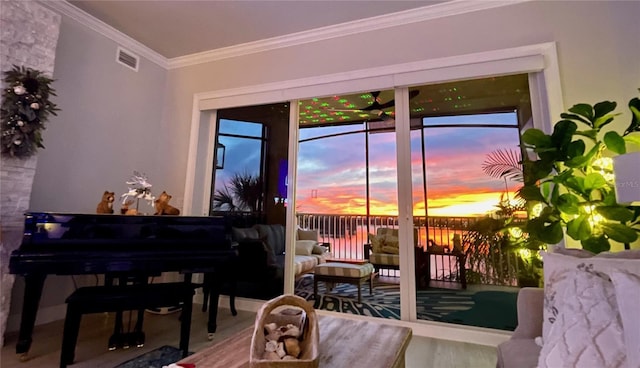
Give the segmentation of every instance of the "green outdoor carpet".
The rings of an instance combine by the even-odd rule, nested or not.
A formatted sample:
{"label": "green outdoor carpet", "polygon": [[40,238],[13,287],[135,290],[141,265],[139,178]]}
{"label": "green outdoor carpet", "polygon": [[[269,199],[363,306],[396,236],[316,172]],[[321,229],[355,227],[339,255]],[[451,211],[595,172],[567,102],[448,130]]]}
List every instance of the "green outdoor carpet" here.
{"label": "green outdoor carpet", "polygon": [[472,297],[474,303],[471,309],[453,312],[443,317],[443,321],[452,323],[497,329],[513,331],[517,325],[517,318],[516,305],[517,293],[497,291],[480,291],[475,293]]}
{"label": "green outdoor carpet", "polygon": [[[517,323],[516,312],[516,303],[517,291],[479,291],[440,289],[431,288],[427,290],[419,290],[417,296],[417,313],[418,319],[513,331]],[[382,318],[400,319],[400,290],[398,284],[374,284],[374,292],[370,297],[368,283],[362,286],[362,303],[357,303],[357,289],[355,285],[339,283],[331,291],[327,292],[324,282],[319,282],[318,287],[318,299],[314,301],[314,308],[345,313],[364,315]],[[295,290],[296,295],[313,301],[313,275],[307,275],[296,281]]]}

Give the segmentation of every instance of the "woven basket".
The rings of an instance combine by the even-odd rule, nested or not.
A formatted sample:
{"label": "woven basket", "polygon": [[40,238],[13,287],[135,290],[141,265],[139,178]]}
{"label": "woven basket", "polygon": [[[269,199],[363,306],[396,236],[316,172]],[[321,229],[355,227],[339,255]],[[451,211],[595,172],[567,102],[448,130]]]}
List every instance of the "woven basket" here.
{"label": "woven basket", "polygon": [[[257,314],[251,343],[250,360],[250,368],[317,368],[319,363],[319,332],[317,316],[312,306],[303,298],[293,295],[283,295],[266,302],[260,309]],[[295,360],[268,360],[262,359],[265,350],[266,338],[264,334],[264,324],[275,321],[278,325],[287,323],[287,316],[278,317],[280,315],[271,313],[278,307],[296,307],[306,312],[306,325],[303,330],[302,341],[300,342],[301,350],[299,359]]]}

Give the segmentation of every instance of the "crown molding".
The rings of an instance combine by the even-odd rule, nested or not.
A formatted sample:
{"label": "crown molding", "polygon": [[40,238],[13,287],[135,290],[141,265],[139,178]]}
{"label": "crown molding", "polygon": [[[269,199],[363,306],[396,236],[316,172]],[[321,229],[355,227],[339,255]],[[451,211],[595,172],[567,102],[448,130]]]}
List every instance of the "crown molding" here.
{"label": "crown molding", "polygon": [[52,1],[38,0],[41,4],[63,15],[67,16],[135,53],[166,69],[173,69],[240,56],[329,39],[435,19],[517,4],[535,0],[505,0],[485,1],[455,0],[428,6],[353,21],[256,41],[168,59],[143,44],[83,11],[64,0],[56,0]]}
{"label": "crown molding", "polygon": [[377,30],[440,18],[441,18],[527,2],[534,0],[507,0],[485,1],[453,0],[448,2],[363,19],[314,29],[247,43],[212,50],[169,59],[169,69],[184,67],[234,57],[319,41],[365,32]]}
{"label": "crown molding", "polygon": [[158,53],[136,40],[78,8],[72,5],[65,0],[56,0],[52,1],[40,0],[39,3],[51,9],[76,21],[94,31],[108,38],[127,49],[145,58],[163,68],[168,69],[169,62],[167,58]]}

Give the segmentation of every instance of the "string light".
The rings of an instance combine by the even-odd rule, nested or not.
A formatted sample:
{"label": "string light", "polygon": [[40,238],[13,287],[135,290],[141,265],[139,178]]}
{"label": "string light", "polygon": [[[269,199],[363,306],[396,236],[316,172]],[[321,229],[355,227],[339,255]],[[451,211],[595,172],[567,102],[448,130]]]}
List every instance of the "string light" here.
{"label": "string light", "polygon": [[614,182],[613,163],[613,159],[608,157],[600,157],[593,161],[592,167],[596,172],[601,174],[607,182]]}

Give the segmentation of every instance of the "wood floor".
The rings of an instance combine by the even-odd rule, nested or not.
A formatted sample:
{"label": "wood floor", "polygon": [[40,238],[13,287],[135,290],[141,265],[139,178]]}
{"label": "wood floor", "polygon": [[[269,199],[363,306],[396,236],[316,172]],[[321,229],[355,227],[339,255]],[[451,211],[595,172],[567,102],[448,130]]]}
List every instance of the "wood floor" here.
{"label": "wood floor", "polygon": [[[113,351],[107,351],[107,341],[113,330],[113,314],[102,313],[83,316],[76,352],[75,363],[69,368],[110,368],[146,352],[164,345],[178,346],[179,338],[179,313],[164,315],[157,315],[146,313],[144,330],[146,335],[145,347],[139,348],[120,349]],[[496,350],[492,347],[427,338],[414,335],[407,352],[407,368],[493,368],[496,363]],[[59,366],[61,340],[63,325],[63,320],[35,327],[32,347],[27,361],[21,362],[15,353],[16,333],[10,333],[5,336],[5,345],[2,349],[0,367],[5,368],[47,368]],[[193,313],[190,346],[191,351],[198,351],[247,327],[253,325],[256,313],[239,310],[237,317],[232,317],[228,309],[220,307],[218,321],[218,331],[214,341],[207,341],[206,324],[207,314],[200,311],[200,305],[195,304]],[[323,367],[327,368],[343,368],[341,367]]]}

